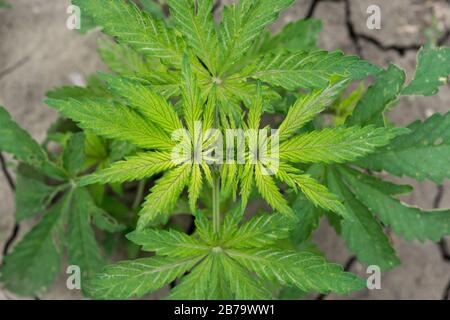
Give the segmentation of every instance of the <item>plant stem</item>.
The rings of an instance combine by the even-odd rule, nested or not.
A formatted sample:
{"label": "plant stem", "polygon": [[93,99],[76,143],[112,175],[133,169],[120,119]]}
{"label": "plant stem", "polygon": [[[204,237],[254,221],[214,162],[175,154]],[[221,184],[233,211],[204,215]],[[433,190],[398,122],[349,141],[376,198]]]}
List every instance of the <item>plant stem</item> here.
{"label": "plant stem", "polygon": [[145,179],[141,181],[140,181],[138,185],[137,193],[133,203],[132,209],[135,210],[138,208],[142,200],[145,186],[146,185],[146,181]]}
{"label": "plant stem", "polygon": [[216,174],[213,179],[212,195],[213,209],[213,229],[215,234],[218,235],[220,231],[220,178]]}

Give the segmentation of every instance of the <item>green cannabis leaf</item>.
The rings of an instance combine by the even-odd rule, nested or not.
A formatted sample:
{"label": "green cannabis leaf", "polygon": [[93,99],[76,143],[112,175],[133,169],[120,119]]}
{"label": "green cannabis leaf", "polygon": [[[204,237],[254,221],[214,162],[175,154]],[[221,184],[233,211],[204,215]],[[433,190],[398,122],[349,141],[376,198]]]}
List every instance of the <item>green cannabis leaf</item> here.
{"label": "green cannabis leaf", "polygon": [[[71,0],[82,10],[82,33],[97,25],[109,38],[99,40],[98,53],[111,72],[90,76],[85,87],[67,86],[48,91],[46,103],[63,116],[49,129],[47,138],[41,146],[0,107],[0,150],[12,154],[17,164],[16,221],[43,216],[5,258],[0,279],[5,288],[24,295],[39,294],[52,284],[61,267],[62,256],[67,252],[68,262],[81,268],[83,294],[96,299],[124,299],[140,297],[175,282],[168,299],[262,299],[302,297],[312,292],[345,294],[364,288],[365,282],[326,259],[311,241],[311,236],[325,216],[360,262],[387,270],[401,263],[384,228],[408,240],[437,241],[450,233],[450,210],[425,210],[402,203],[398,196],[412,191],[412,187],[385,181],[376,173],[384,171],[398,177],[407,176],[420,181],[428,179],[440,185],[449,176],[450,113],[438,114],[400,129],[390,123],[387,113],[406,95],[433,95],[449,80],[450,48],[423,47],[418,53],[416,74],[409,84],[404,70],[392,64],[385,69],[339,51],[326,52],[315,47],[321,26],[319,20],[303,19],[291,22],[274,35],[267,29],[294,0],[243,0],[224,6],[220,17],[213,17],[213,0],[167,0],[168,10],[151,1],[104,0]],[[107,265],[107,256],[112,254],[123,230],[127,239],[119,243],[127,248],[128,260]],[[185,233],[175,214],[192,214],[192,229]],[[101,241],[96,240],[99,230],[106,231]],[[277,115],[268,119],[265,115],[276,111]],[[139,249],[152,254],[141,257]],[[55,142],[57,151],[48,146]]]}
{"label": "green cannabis leaf", "polygon": [[[84,167],[85,162],[84,145],[85,138],[83,133],[75,133],[68,138],[60,163],[54,163],[48,156],[45,150],[11,119],[4,108],[0,107],[0,118],[1,128],[0,149],[10,153],[22,161],[18,171],[16,199],[17,206],[16,217],[18,222],[31,217],[39,213],[44,213],[43,217],[33,228],[14,248],[11,254],[7,255],[1,268],[1,280],[7,289],[23,295],[32,295],[42,293],[55,279],[59,271],[63,252],[67,248],[69,255],[69,263],[77,265],[81,268],[83,279],[87,278],[100,270],[104,263],[91,224],[91,217],[102,210],[95,205],[88,190],[77,186],[73,180],[81,171]],[[51,185],[46,184],[49,177],[58,183]],[[64,230],[68,226],[67,234]]]}
{"label": "green cannabis leaf", "polygon": [[[292,285],[306,291],[333,292],[345,293],[363,287],[364,283],[353,275],[342,271],[340,266],[326,262],[322,256],[308,252],[299,252],[279,249],[273,246],[277,241],[288,237],[289,233],[286,227],[278,228],[284,224],[276,215],[265,215],[253,218],[239,226],[236,217],[226,220],[222,226],[220,238],[211,239],[209,231],[199,232],[191,236],[172,230],[146,229],[129,234],[128,238],[142,246],[143,250],[156,252],[158,256],[131,261],[125,261],[106,267],[101,274],[93,278],[87,285],[87,292],[93,297],[103,299],[123,299],[135,296],[139,297],[149,292],[154,291],[181,277],[181,283],[173,289],[168,299],[188,298],[197,300],[212,299],[272,299],[272,293],[262,285],[265,281]],[[211,221],[203,221],[198,224],[199,229],[213,229]]]}

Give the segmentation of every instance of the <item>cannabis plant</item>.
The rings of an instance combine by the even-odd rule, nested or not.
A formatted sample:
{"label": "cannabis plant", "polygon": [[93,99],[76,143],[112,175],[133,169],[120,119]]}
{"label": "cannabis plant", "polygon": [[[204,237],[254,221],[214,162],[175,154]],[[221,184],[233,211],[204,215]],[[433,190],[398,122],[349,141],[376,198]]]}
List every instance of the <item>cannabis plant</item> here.
{"label": "cannabis plant", "polygon": [[[63,116],[50,130],[48,140],[41,146],[11,120],[4,109],[0,109],[0,148],[18,159],[17,221],[45,212],[41,220],[5,259],[1,279],[7,288],[22,294],[36,294],[50,285],[58,272],[63,248],[68,248],[69,263],[81,267],[83,292],[88,297],[106,299],[140,297],[172,283],[170,299],[260,299],[283,298],[288,290],[298,296],[310,292],[347,294],[365,287],[364,281],[328,260],[311,244],[311,235],[322,217],[326,217],[362,263],[379,265],[385,271],[400,263],[384,230],[388,228],[409,240],[438,240],[450,233],[450,210],[426,211],[403,204],[396,196],[413,191],[411,187],[382,180],[377,172],[385,171],[397,177],[408,176],[421,181],[428,179],[438,184],[450,175],[450,114],[432,116],[424,122],[417,121],[406,128],[396,128],[384,115],[404,95],[433,95],[447,82],[450,71],[450,48],[425,47],[420,50],[415,78],[407,84],[404,71],[395,65],[383,69],[353,56],[319,50],[315,45],[320,23],[314,20],[301,20],[288,24],[274,36],[266,29],[294,0],[243,0],[223,8],[219,23],[213,16],[213,0],[168,0],[170,14],[167,18],[153,6],[149,12],[126,0],[72,0],[82,10],[82,18],[99,27],[111,38],[100,40],[99,53],[112,72],[94,75],[86,88],[64,87],[48,93],[47,104]],[[92,225],[106,231],[105,238],[116,232],[152,255],[104,266],[102,255],[110,246],[97,239]],[[186,232],[175,219],[178,213],[190,213],[195,226]],[[132,206],[124,198],[130,191],[136,194]],[[141,194],[147,185],[151,189],[141,204]],[[366,78],[374,83],[366,90],[363,82]],[[275,113],[283,115],[281,119],[264,116]]]}

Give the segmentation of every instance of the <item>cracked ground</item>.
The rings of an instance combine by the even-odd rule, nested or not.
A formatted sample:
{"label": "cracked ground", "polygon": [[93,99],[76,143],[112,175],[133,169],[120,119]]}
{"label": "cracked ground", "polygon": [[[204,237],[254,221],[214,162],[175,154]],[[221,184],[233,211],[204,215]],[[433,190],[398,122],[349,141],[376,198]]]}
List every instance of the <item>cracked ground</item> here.
{"label": "cracked ground", "polygon": [[[57,117],[55,112],[42,104],[45,92],[56,86],[71,84],[82,84],[86,77],[98,70],[105,70],[95,51],[98,31],[82,36],[65,28],[68,0],[8,0],[14,8],[0,12],[0,104],[5,105],[14,118],[38,140],[42,141],[49,126]],[[370,61],[384,67],[393,62],[406,70],[409,78],[413,75],[417,49],[426,42],[431,27],[436,25],[439,30],[434,39],[438,44],[450,46],[450,0],[297,0],[272,29],[277,30],[283,24],[306,16],[323,20],[323,31],[318,45],[325,50],[340,49],[349,54],[357,54]],[[401,266],[382,275],[381,290],[364,290],[347,297],[333,295],[309,297],[315,299],[450,299],[450,238],[445,239],[438,244],[413,242],[407,242],[391,234],[392,242],[402,262]],[[34,223],[28,221],[18,226],[14,225],[14,176],[6,168],[0,174],[0,262],[5,251],[10,249]],[[398,106],[389,113],[390,119],[400,125],[405,125],[416,119],[425,119],[435,112],[445,113],[450,110],[450,86],[441,89],[438,95],[426,98],[420,97],[404,97]],[[343,242],[326,223],[322,223],[314,236],[315,241],[331,261],[342,263],[349,270],[366,277],[366,267],[357,263],[352,255],[347,251]],[[415,192],[403,198],[405,202],[429,209],[450,207],[450,182],[446,181],[442,188],[427,182],[421,183],[401,179],[415,186]],[[79,293],[65,289],[65,277],[62,273],[60,278],[49,292],[39,297],[26,297],[45,299],[79,299]],[[380,30],[369,30],[366,25],[368,7],[375,4],[381,8],[382,25]],[[20,298],[0,288],[0,299],[18,299]],[[225,3],[233,1],[222,0],[217,9]],[[7,159],[0,158],[3,168]],[[163,291],[148,298],[154,298],[164,293]]]}

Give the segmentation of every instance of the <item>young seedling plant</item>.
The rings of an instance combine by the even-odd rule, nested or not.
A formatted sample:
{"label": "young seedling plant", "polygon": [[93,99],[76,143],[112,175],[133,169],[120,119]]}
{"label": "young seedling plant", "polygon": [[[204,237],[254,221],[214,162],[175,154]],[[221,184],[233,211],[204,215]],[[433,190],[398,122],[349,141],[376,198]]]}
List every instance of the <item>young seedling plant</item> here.
{"label": "young seedling plant", "polygon": [[[383,69],[357,57],[317,49],[315,45],[321,22],[302,19],[288,24],[274,36],[266,29],[294,0],[242,0],[224,7],[219,22],[213,15],[213,0],[168,0],[169,18],[154,5],[143,8],[126,0],[72,0],[81,10],[83,19],[100,27],[111,39],[101,39],[98,51],[112,72],[91,76],[88,87],[63,87],[48,93],[46,103],[62,115],[41,146],[12,120],[4,108],[0,109],[0,150],[12,154],[17,161],[17,222],[43,212],[40,220],[4,259],[0,280],[7,289],[22,295],[39,295],[51,285],[59,271],[64,250],[68,251],[68,262],[81,268],[83,294],[98,299],[123,299],[141,297],[172,283],[169,299],[270,299],[301,296],[310,292],[347,294],[365,288],[366,282],[330,261],[312,244],[311,235],[325,216],[360,262],[389,270],[400,263],[385,231],[386,227],[408,240],[437,241],[450,233],[450,210],[428,211],[402,203],[397,196],[413,191],[411,187],[382,180],[377,171],[441,184],[450,174],[450,113],[433,115],[423,122],[417,121],[406,128],[398,128],[384,115],[405,95],[433,95],[447,82],[450,71],[450,48],[424,47],[418,52],[418,66],[413,81],[406,83],[404,71],[395,64]],[[105,254],[118,249],[117,238],[134,243],[149,254],[105,266]],[[188,232],[177,223],[178,213],[190,213],[195,224]],[[145,188],[150,188],[144,202],[140,202]],[[373,83],[365,89],[366,78]]]}

